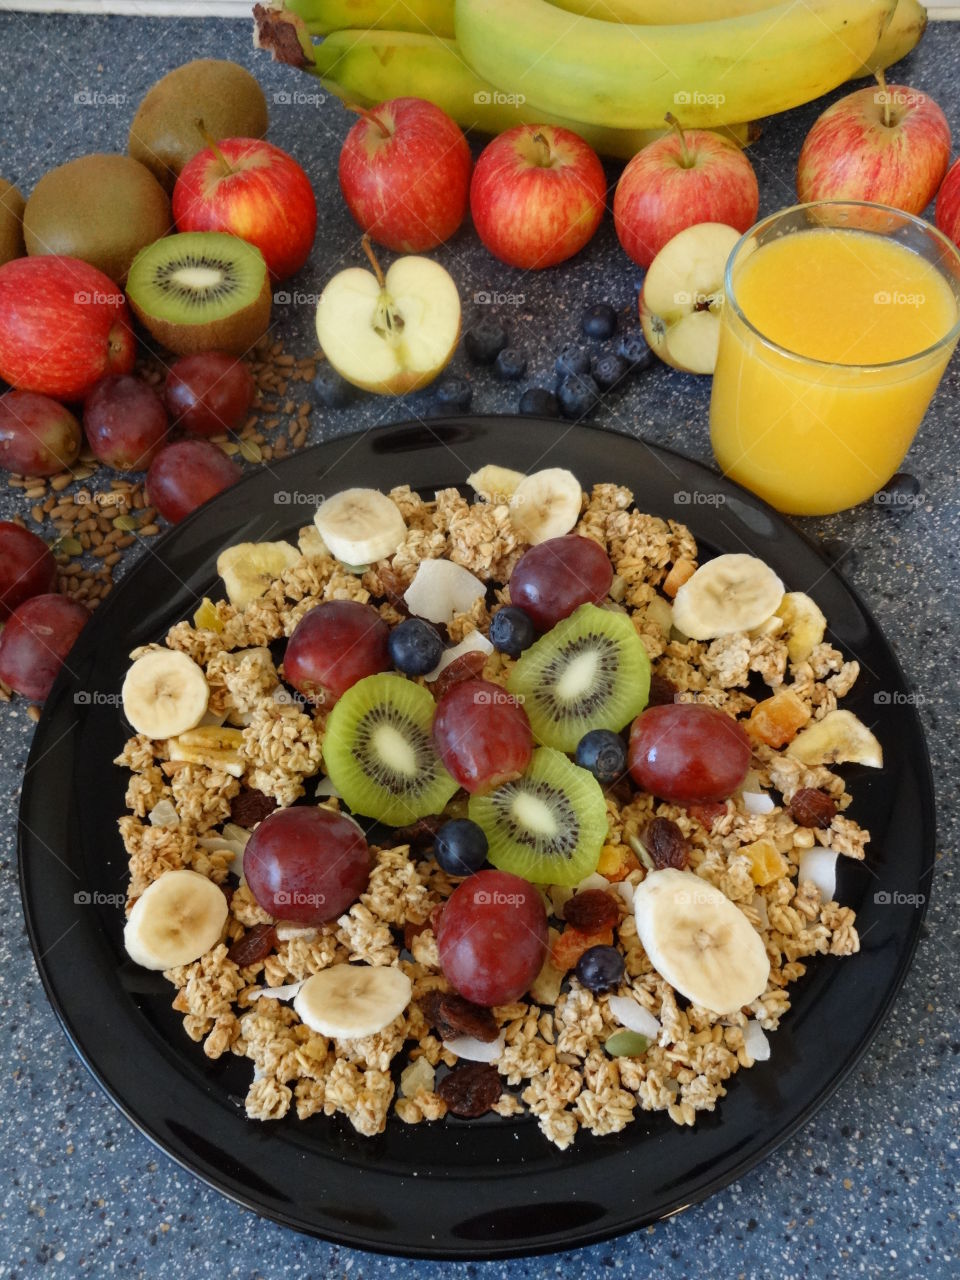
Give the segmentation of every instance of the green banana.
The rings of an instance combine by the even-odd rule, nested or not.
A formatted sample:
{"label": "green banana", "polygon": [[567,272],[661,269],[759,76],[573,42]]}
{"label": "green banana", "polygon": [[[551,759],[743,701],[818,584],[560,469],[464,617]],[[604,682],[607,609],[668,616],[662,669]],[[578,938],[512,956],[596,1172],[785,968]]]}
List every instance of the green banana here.
{"label": "green banana", "polygon": [[894,15],[869,58],[856,70],[851,78],[857,78],[874,75],[876,71],[884,70],[904,57],[918,44],[927,27],[927,10],[916,0],[898,0]]}
{"label": "green banana", "polygon": [[[347,102],[367,107],[395,97],[416,96],[433,101],[465,129],[495,134],[521,123],[557,124],[576,132],[598,152],[611,158],[628,159],[665,131],[663,127],[637,130],[590,126],[532,108],[493,87],[470,70],[452,40],[414,33],[375,31],[336,32],[313,47],[313,62],[303,68],[322,79],[325,88]],[[722,131],[743,146],[758,135],[753,126],[737,124]]]}
{"label": "green banana", "polygon": [[382,29],[426,33],[442,37],[453,37],[454,0],[286,0],[286,7],[304,21],[310,34],[320,36],[344,29]]}
{"label": "green banana", "polygon": [[895,8],[896,0],[791,0],[760,12],[702,23],[665,26],[614,23],[565,13],[544,0],[456,0],[455,23],[457,46],[472,69],[508,94],[523,94],[528,105],[541,112],[564,112],[589,124],[646,129],[660,125],[667,110],[679,110],[687,127],[715,125],[773,114],[811,100],[842,83],[871,56]]}

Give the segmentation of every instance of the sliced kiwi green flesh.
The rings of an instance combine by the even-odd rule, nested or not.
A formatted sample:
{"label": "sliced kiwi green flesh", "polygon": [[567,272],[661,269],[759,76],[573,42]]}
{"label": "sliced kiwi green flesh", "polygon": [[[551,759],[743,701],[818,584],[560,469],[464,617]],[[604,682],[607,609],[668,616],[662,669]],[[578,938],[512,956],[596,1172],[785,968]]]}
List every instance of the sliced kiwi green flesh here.
{"label": "sliced kiwi green flesh", "polygon": [[542,747],[534,752],[527,773],[487,794],[470,796],[468,816],[482,828],[488,839],[488,859],[496,868],[515,874],[537,884],[574,885],[595,870],[608,829],[604,795],[596,779],[557,750]]}
{"label": "sliced kiwi green flesh", "polygon": [[173,324],[200,324],[224,319],[255,303],[264,287],[266,267],[259,250],[236,237],[225,233],[195,232],[168,236],[157,241],[140,252],[132,264],[127,281],[127,292],[140,311],[158,320]]}
{"label": "sliced kiwi green flesh", "polygon": [[359,680],[338,699],[328,719],[323,742],[323,757],[327,774],[352,811],[392,825],[403,825],[440,812],[459,787],[444,769],[434,749],[431,732],[436,703],[428,690],[398,675],[382,673]]}
{"label": "sliced kiwi green flesh", "polygon": [[628,615],[585,603],[555,626],[525,651],[509,675],[508,689],[521,697],[537,742],[561,751],[573,752],[583,735],[592,729],[620,730],[645,708],[649,695],[650,665],[647,652]]}

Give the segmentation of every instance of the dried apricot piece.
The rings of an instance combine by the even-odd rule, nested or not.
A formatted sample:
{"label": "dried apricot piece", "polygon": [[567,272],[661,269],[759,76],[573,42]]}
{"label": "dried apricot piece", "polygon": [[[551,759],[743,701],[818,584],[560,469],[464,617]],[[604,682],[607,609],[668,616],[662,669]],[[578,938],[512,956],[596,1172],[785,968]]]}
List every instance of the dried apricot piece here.
{"label": "dried apricot piece", "polygon": [[788,871],[788,863],[770,839],[762,838],[742,847],[740,852],[748,856],[751,863],[750,872],[751,878],[756,885],[763,887],[786,875]]}
{"label": "dried apricot piece", "polygon": [[745,724],[747,731],[756,738],[774,748],[780,748],[791,742],[798,732],[811,718],[811,710],[798,696],[788,689],[784,689],[755,705]]}

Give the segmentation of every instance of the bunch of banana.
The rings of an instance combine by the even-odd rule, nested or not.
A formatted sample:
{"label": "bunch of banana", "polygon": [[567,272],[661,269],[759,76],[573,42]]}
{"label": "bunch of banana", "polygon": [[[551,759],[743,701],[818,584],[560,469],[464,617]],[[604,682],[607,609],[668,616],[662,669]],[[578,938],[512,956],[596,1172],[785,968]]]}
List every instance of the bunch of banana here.
{"label": "bunch of banana", "polygon": [[[278,60],[288,62],[319,78],[327,91],[355,106],[369,107],[400,96],[417,96],[433,102],[466,129],[494,135],[523,122],[561,125],[577,133],[601,155],[626,160],[666,131],[659,120],[648,130],[590,125],[529,106],[520,95],[501,92],[469,68],[452,39],[415,31],[385,30],[337,30],[317,44],[310,38],[309,23],[286,7],[256,13],[255,44],[271,51]],[[732,123],[720,130],[743,146],[754,140],[760,131],[752,124]],[[294,0],[300,9],[330,4],[333,0]],[[386,11],[390,0],[363,0]],[[341,7],[350,0],[336,0]]]}
{"label": "bunch of banana", "polygon": [[681,108],[685,125],[706,127],[778,113],[811,100],[841,84],[869,60],[895,11],[897,0],[791,0],[750,13],[698,23],[663,25],[615,22],[565,12],[547,0],[456,0],[455,25],[457,47],[472,69],[505,93],[523,95],[528,105],[541,112],[564,112],[586,123],[611,127],[652,128],[660,124],[666,111]]}

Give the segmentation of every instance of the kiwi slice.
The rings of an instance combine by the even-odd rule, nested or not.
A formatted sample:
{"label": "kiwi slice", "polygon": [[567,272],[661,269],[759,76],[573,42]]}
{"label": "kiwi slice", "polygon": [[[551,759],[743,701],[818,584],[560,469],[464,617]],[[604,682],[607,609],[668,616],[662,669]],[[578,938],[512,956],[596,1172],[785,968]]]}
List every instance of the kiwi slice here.
{"label": "kiwi slice", "polygon": [[607,830],[606,804],[600,785],[592,775],[555,749],[541,748],[535,751],[525,775],[485,795],[471,795],[468,810],[470,819],[477,823],[488,837],[488,860],[498,869],[516,874],[537,884],[574,885],[596,869]]}
{"label": "kiwi slice", "polygon": [[650,665],[647,652],[628,615],[584,603],[525,651],[508,678],[509,691],[522,698],[536,741],[561,751],[573,752],[583,735],[592,729],[620,730],[645,708],[649,695]]}
{"label": "kiwi slice", "polygon": [[324,764],[329,777],[353,812],[393,825],[405,825],[421,817],[440,813],[459,787],[455,780],[446,772],[434,749],[431,732],[436,703],[428,690],[398,675],[384,672],[361,679],[338,699],[327,721],[323,744]]}
{"label": "kiwi slice", "polygon": [[186,355],[213,349],[240,355],[249,350],[268,328],[272,296],[265,262],[259,249],[232,235],[216,232],[197,232],[167,236],[141,250],[134,259],[127,280],[127,295],[134,312],[153,337],[174,353]]}

